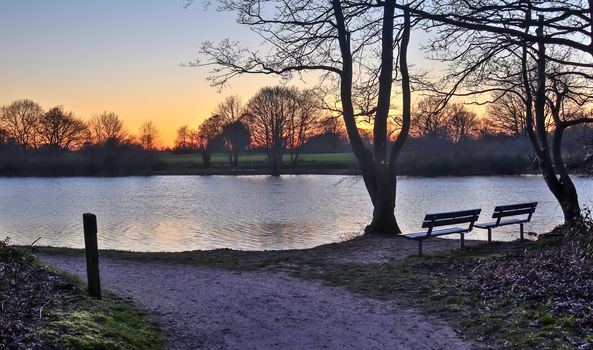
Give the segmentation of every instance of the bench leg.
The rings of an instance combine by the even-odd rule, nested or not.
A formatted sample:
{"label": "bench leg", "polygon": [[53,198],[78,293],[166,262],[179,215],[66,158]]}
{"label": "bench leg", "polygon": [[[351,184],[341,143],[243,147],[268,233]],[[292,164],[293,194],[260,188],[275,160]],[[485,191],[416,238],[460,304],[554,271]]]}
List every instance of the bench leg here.
{"label": "bench leg", "polygon": [[520,240],[523,241],[524,239],[524,225],[522,222],[520,225]]}
{"label": "bench leg", "polygon": [[461,248],[465,247],[464,246],[464,233],[459,234],[461,235]]}
{"label": "bench leg", "polygon": [[423,241],[421,238],[419,241],[418,239],[419,245],[418,255],[421,256],[423,255]]}
{"label": "bench leg", "polygon": [[488,228],[488,243],[491,243],[492,241],[492,229],[490,228]]}

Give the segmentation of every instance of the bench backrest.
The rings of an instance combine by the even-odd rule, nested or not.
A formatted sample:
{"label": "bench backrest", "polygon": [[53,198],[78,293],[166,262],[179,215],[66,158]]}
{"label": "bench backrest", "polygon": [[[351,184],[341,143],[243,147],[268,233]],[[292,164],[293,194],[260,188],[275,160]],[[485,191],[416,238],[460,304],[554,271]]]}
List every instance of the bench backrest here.
{"label": "bench backrest", "polygon": [[426,215],[423,223],[422,228],[428,228],[427,234],[429,237],[434,227],[454,225],[464,223],[469,223],[468,232],[472,230],[474,224],[478,219],[481,209],[470,209],[472,210],[467,210],[451,212],[430,214]]}
{"label": "bench backrest", "polygon": [[496,206],[493,213],[492,218],[497,219],[496,224],[499,225],[502,218],[511,216],[528,215],[527,222],[529,222],[537,206],[537,202],[529,202],[531,203],[514,204],[510,205]]}

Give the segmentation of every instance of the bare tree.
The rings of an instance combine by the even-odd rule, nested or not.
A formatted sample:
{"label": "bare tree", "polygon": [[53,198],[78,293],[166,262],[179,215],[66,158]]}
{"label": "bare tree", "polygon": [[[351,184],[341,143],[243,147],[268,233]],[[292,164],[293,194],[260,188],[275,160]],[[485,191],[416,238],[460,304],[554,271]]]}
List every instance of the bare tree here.
{"label": "bare tree", "polygon": [[463,104],[459,103],[455,103],[448,106],[447,111],[447,117],[449,128],[449,137],[453,143],[460,143],[469,139],[477,133],[477,118],[476,114],[467,110]]}
{"label": "bare tree", "polygon": [[199,127],[195,139],[197,143],[196,145],[202,157],[203,167],[210,167],[211,154],[221,140],[222,128],[224,124],[223,118],[218,115],[214,115],[204,121]]}
{"label": "bare tree", "polygon": [[177,136],[175,142],[175,150],[181,152],[186,152],[192,149],[192,143],[190,130],[188,125],[183,125],[177,129]]}
{"label": "bare tree", "polygon": [[521,97],[515,94],[504,94],[488,107],[488,117],[492,122],[493,125],[499,133],[505,134],[516,137],[522,136],[526,136],[526,128],[525,123],[526,119],[525,112],[525,103]]}
{"label": "bare tree", "polygon": [[248,137],[248,131],[241,120],[244,113],[244,107],[240,97],[237,95],[232,95],[225,98],[217,107],[214,114],[220,116],[223,122],[224,131],[223,134],[225,146],[229,152],[229,162],[232,167],[237,166],[238,158],[238,152],[245,149],[246,145],[244,145],[246,136]]}
{"label": "bare tree", "polygon": [[440,138],[447,138],[448,134],[447,116],[441,100],[433,96],[429,96],[419,100],[417,103],[412,116],[411,128],[410,133],[416,137],[424,137],[424,136]]}
{"label": "bare tree", "polygon": [[65,112],[62,106],[58,106],[51,109],[38,119],[37,130],[39,138],[39,144],[53,150],[62,150],[75,149],[81,147],[88,138],[88,130],[86,124],[81,120],[75,117],[74,112]]}
{"label": "bare tree", "polygon": [[[444,54],[439,58],[452,63],[448,80],[452,85],[449,95],[463,96],[487,93],[492,94],[495,103],[509,94],[522,101],[526,132],[534,148],[544,180],[562,208],[566,223],[571,223],[581,218],[577,192],[564,164],[561,147],[564,130],[570,126],[593,121],[585,116],[568,118],[567,106],[574,105],[582,106],[591,101],[593,66],[585,57],[593,53],[593,46],[579,42],[577,38],[591,41],[591,4],[571,1],[534,1],[524,0],[517,2],[493,1],[487,5],[479,1],[457,2],[439,0],[433,2],[441,7],[432,11],[454,11],[456,15],[415,12],[441,24],[437,25],[439,35],[435,38],[431,47]],[[537,19],[533,18],[533,13],[544,13]],[[553,130],[551,138],[549,130]]]}
{"label": "bare tree", "polygon": [[138,138],[139,142],[143,149],[152,151],[156,149],[159,145],[160,140],[159,131],[153,121],[148,121],[141,125]]}
{"label": "bare tree", "polygon": [[291,114],[289,133],[289,146],[292,165],[296,165],[302,148],[305,143],[312,135],[316,126],[320,120],[321,102],[316,94],[313,90],[297,91],[297,103],[295,107],[295,113]]}
{"label": "bare tree", "polygon": [[[250,1],[229,0],[222,3],[222,9],[238,13],[238,22],[247,26],[261,36],[270,46],[270,51],[264,57],[256,51],[239,47],[237,43],[226,40],[217,46],[209,42],[204,43],[201,51],[207,62],[197,62],[195,66],[212,66],[212,82],[216,85],[224,85],[230,79],[240,74],[256,73],[267,74],[278,74],[288,78],[303,71],[317,71],[321,73],[325,83],[334,85],[339,94],[335,104],[343,119],[353,151],[360,165],[363,179],[374,207],[372,223],[364,230],[369,233],[392,233],[401,232],[394,216],[396,185],[396,162],[409,131],[411,90],[407,62],[407,50],[412,22],[409,6],[400,6],[393,0],[376,2],[362,1],[345,2],[337,0],[325,1],[316,0],[305,2],[295,0],[277,1],[254,0]],[[387,122],[392,108],[391,99],[395,81],[401,81],[401,101],[402,127],[391,150],[387,149]],[[370,150],[364,145],[356,122],[359,116],[373,119],[373,146]],[[395,50],[400,61],[396,64]],[[401,8],[400,14],[396,14],[396,8]]]}
{"label": "bare tree", "polygon": [[231,123],[237,121],[242,117],[243,111],[243,104],[240,97],[237,95],[232,95],[227,97],[221,102],[220,102],[215,111],[214,115],[219,115],[225,123]]}
{"label": "bare tree", "polygon": [[246,150],[250,143],[251,135],[249,128],[242,120],[237,120],[230,123],[226,123],[222,126],[221,135],[224,141],[226,148],[230,151],[231,165],[233,167],[238,167],[238,152]]}
{"label": "bare tree", "polygon": [[14,142],[27,148],[32,148],[36,147],[37,139],[37,125],[39,120],[43,114],[43,110],[40,105],[29,99],[23,99],[14,102],[7,106],[3,106],[0,110],[0,128],[3,128],[14,141]]}
{"label": "bare tree", "polygon": [[[454,41],[458,45],[462,43],[471,44],[471,41],[465,41],[467,34],[481,33],[481,37],[502,38],[517,42],[525,42],[556,46],[566,50],[576,51],[579,55],[593,56],[593,5],[592,1],[568,0],[537,0],[503,1],[496,0],[484,1],[433,0],[425,3],[422,7],[413,7],[409,9],[412,15],[424,19],[429,27],[437,27],[437,31],[441,33],[454,31],[457,35],[451,36],[446,42],[434,40],[432,47],[447,45]],[[546,35],[539,36],[535,31],[528,29],[537,26],[537,19],[532,18],[531,13],[546,14],[545,23]],[[572,61],[565,61],[565,63],[589,67],[593,66],[590,62]],[[406,6],[397,3],[396,7],[400,8]],[[507,45],[501,45],[502,50]]]}
{"label": "bare tree", "polygon": [[284,152],[288,145],[290,134],[290,123],[296,113],[298,104],[298,89],[280,86],[274,87],[265,87],[259,90],[249,101],[247,105],[246,119],[254,141],[256,145],[266,150],[268,163],[270,167],[272,176],[279,176],[283,156]]}
{"label": "bare tree", "polygon": [[109,142],[121,143],[127,141],[129,136],[123,122],[117,114],[113,112],[106,112],[106,111],[99,114],[94,114],[88,122],[88,126],[92,142],[96,144],[103,144]]}

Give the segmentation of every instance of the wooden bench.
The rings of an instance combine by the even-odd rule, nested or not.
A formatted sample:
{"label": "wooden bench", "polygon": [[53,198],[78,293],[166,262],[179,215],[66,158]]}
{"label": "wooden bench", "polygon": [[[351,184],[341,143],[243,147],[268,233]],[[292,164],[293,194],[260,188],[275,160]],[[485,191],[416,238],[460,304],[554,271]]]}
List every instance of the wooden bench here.
{"label": "wooden bench", "polygon": [[[524,240],[524,224],[530,221],[533,214],[537,206],[537,202],[532,202],[528,203],[516,204],[510,205],[496,206],[493,213],[492,218],[497,220],[492,222],[475,224],[475,227],[488,230],[488,242],[492,242],[492,229],[497,227],[516,224],[520,224],[520,239]],[[513,216],[523,216],[520,218],[504,219]]]}
{"label": "wooden bench", "polygon": [[[461,247],[464,247],[464,235],[472,230],[473,227],[479,216],[481,209],[471,209],[473,210],[468,210],[452,212],[431,214],[426,215],[423,223],[422,228],[427,228],[427,231],[412,233],[402,234],[403,237],[419,241],[419,248],[418,255],[422,257],[422,246],[423,240],[433,237],[454,234],[460,234],[461,238]],[[469,227],[451,227],[435,230],[434,227],[450,226],[464,223],[468,223]]]}

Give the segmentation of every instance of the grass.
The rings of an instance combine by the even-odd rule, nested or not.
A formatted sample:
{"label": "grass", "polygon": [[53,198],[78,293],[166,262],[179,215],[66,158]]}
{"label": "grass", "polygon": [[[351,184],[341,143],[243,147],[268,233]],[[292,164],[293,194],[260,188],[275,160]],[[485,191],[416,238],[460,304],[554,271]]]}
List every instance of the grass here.
{"label": "grass", "polygon": [[[341,168],[350,169],[355,162],[355,159],[352,153],[322,153],[318,154],[301,154],[296,168],[331,168],[329,169]],[[189,169],[202,167],[202,160],[200,154],[196,153],[186,154],[176,154],[172,152],[159,152],[159,159],[162,163],[164,168],[168,170],[186,171]],[[238,159],[238,168],[266,168],[266,155],[262,153],[248,152],[250,153],[240,153]],[[211,168],[225,168],[229,167],[228,153],[213,153],[211,159]],[[295,168],[290,162],[290,154],[285,154],[283,161],[283,168]]]}
{"label": "grass", "polygon": [[52,321],[45,326],[40,335],[48,340],[58,348],[87,350],[96,349],[122,349],[139,350],[162,349],[163,343],[159,328],[154,324],[148,321],[145,313],[136,308],[133,304],[110,295],[104,296],[103,300],[96,300],[81,294],[74,299],[74,306],[64,311],[54,309]]}
{"label": "grass", "polygon": [[[166,252],[137,252],[114,250],[101,250],[100,253],[101,258],[109,258],[128,259],[136,261],[155,261],[171,263],[178,263],[243,271],[251,271],[264,269],[273,270],[282,269],[291,267],[312,266],[320,266],[324,264],[322,259],[318,257],[311,257],[302,254],[303,250],[289,250],[267,251],[256,252],[250,251],[243,251],[227,249],[219,249],[207,251],[198,251],[176,252],[172,253]],[[63,255],[84,255],[84,249],[52,247],[36,247],[36,251],[46,254]]]}
{"label": "grass", "polygon": [[10,348],[74,349],[81,350],[101,349],[126,350],[157,350],[163,348],[163,341],[159,327],[149,320],[146,314],[131,303],[104,291],[102,300],[95,299],[87,295],[85,286],[78,276],[46,267],[38,260],[33,257],[27,247],[16,247],[7,245],[5,240],[0,246],[0,283],[5,279],[14,281],[14,288],[7,283],[0,286],[0,296],[2,307],[6,309],[0,320],[6,323],[1,325],[11,327],[12,333],[0,332],[0,348],[6,345]]}
{"label": "grass", "polygon": [[465,266],[466,270],[479,266],[482,262],[510,254],[520,254],[526,250],[538,249],[538,243],[512,243],[478,246],[422,258],[410,257],[405,260],[379,264],[359,264],[329,265],[317,270],[308,269],[292,272],[297,277],[319,279],[332,286],[340,286],[356,293],[383,300],[390,300],[423,311],[427,316],[445,320],[464,336],[480,341],[494,348],[531,349],[575,349],[574,338],[587,339],[587,331],[577,327],[574,319],[570,316],[555,314],[549,310],[547,304],[525,299],[519,295],[488,299],[483,296],[480,290],[463,277],[468,271],[457,271],[451,268]]}

